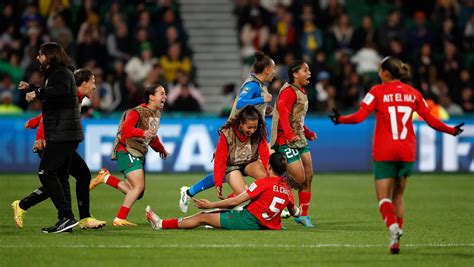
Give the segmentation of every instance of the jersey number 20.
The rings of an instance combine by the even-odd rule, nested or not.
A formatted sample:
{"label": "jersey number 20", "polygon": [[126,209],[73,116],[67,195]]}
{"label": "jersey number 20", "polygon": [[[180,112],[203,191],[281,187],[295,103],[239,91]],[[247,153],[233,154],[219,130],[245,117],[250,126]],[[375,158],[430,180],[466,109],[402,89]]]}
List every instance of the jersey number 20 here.
{"label": "jersey number 20", "polygon": [[[411,107],[407,106],[389,106],[388,109],[390,116],[391,128],[392,132],[392,136],[394,140],[402,140],[406,139],[407,135],[407,131],[406,124],[410,117],[412,113],[412,111]],[[403,127],[403,128],[401,132],[399,136],[397,117],[397,113],[402,113],[403,115],[401,119],[401,120]]]}

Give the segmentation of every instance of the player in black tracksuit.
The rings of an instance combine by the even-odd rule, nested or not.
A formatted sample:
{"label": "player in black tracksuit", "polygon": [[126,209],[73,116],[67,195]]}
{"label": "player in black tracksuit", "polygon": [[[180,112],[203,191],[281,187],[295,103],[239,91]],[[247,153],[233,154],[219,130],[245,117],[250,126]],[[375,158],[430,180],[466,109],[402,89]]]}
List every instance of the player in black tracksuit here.
{"label": "player in black tracksuit", "polygon": [[67,231],[78,224],[71,209],[70,192],[68,177],[72,156],[78,145],[83,139],[83,134],[79,104],[77,94],[77,89],[69,58],[61,46],[55,43],[41,44],[37,59],[41,65],[41,69],[44,73],[44,87],[38,87],[21,82],[19,86],[19,90],[26,90],[28,98],[36,98],[41,100],[46,146],[41,159],[38,173],[41,183],[53,202],[58,212],[58,222],[53,226],[41,229],[46,233],[57,233]]}
{"label": "player in black tracksuit", "polygon": [[[106,225],[105,221],[98,220],[91,216],[90,211],[90,204],[89,185],[91,178],[90,170],[85,162],[79,154],[75,151],[72,156],[69,174],[76,179],[76,194],[79,213],[80,218],[79,225],[81,229],[98,229]],[[39,187],[26,197],[21,200],[15,200],[12,204],[14,212],[14,218],[15,222],[19,228],[23,228],[23,222],[26,211],[33,206],[49,198],[43,187]],[[81,103],[83,98],[87,96],[90,100],[92,94],[95,89],[95,77],[92,71],[85,68],[74,71],[75,80],[78,91],[77,92],[79,103]],[[27,121],[24,128],[38,128],[34,146],[34,150],[41,158],[46,144],[45,140],[42,114],[39,115]]]}

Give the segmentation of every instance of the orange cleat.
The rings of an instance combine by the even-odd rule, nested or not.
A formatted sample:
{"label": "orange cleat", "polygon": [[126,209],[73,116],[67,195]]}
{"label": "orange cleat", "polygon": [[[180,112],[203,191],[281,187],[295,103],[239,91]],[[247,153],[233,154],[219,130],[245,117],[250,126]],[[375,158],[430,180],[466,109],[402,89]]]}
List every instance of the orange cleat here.
{"label": "orange cleat", "polygon": [[95,178],[90,181],[89,190],[90,191],[91,191],[97,187],[99,185],[105,182],[105,178],[110,175],[109,171],[107,169],[103,168],[99,171],[99,172]]}

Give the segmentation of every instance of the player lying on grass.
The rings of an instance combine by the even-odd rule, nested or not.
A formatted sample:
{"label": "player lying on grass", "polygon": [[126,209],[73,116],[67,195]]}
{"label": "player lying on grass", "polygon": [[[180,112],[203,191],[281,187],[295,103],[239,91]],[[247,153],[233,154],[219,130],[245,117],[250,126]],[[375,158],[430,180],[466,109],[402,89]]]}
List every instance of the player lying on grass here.
{"label": "player lying on grass", "polygon": [[282,211],[286,206],[293,217],[298,217],[300,213],[300,208],[295,207],[293,194],[290,185],[294,185],[294,181],[287,178],[286,172],[287,162],[285,157],[279,153],[275,153],[270,156],[270,176],[266,178],[255,181],[248,189],[237,196],[216,202],[212,202],[206,199],[194,199],[195,204],[199,209],[230,208],[250,200],[250,203],[242,210],[222,210],[203,212],[184,218],[178,218],[163,220],[154,212],[150,206],[146,206],[146,216],[153,229],[190,229],[205,225],[209,225],[213,227],[231,230],[262,230],[266,229],[275,230],[280,230],[282,226],[280,215]]}
{"label": "player lying on grass", "polygon": [[400,241],[404,219],[404,201],[403,197],[408,177],[412,175],[412,169],[416,156],[416,136],[413,128],[412,117],[414,110],[418,113],[430,127],[436,130],[456,136],[462,132],[463,123],[453,127],[448,126],[433,116],[420,92],[408,85],[400,81],[400,79],[408,79],[410,75],[409,66],[398,59],[391,57],[387,57],[382,60],[378,74],[383,84],[374,86],[367,94],[361,103],[359,109],[356,113],[346,116],[341,116],[338,111],[334,109],[334,114],[330,115],[330,119],[336,124],[354,124],[359,123],[366,119],[371,112],[376,112],[376,123],[373,141],[373,171],[375,178],[376,195],[379,202],[379,209],[389,231],[391,240],[389,249],[392,254],[398,254],[400,250]]}

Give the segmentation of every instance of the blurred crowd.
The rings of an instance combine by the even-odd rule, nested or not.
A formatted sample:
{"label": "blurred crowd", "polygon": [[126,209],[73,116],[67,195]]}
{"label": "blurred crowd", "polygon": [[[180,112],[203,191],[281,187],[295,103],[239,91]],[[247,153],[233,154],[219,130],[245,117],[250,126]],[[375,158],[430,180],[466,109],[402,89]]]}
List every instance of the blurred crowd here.
{"label": "blurred crowd", "polygon": [[[379,62],[384,56],[395,56],[410,64],[413,74],[410,81],[434,106],[447,116],[474,112],[473,76],[474,72],[474,0],[441,0],[427,1],[383,0],[221,0],[234,2],[242,60],[245,67],[244,73],[249,73],[254,51],[263,51],[276,61],[278,74],[269,87],[274,96],[287,78],[286,67],[293,59],[303,58],[311,65],[312,76],[308,91],[310,112],[328,112],[334,107],[341,109],[354,109],[371,86],[379,82],[377,74]],[[100,114],[120,111],[137,105],[142,99],[143,88],[154,83],[162,83],[168,91],[167,111],[201,112],[205,100],[194,80],[196,68],[192,60],[192,50],[188,43],[189,36],[182,22],[178,0],[106,0],[102,1],[82,0],[5,0],[0,3],[0,113],[18,113],[27,110],[40,110],[38,102],[27,103],[16,89],[20,80],[39,85],[43,82],[36,57],[40,43],[51,41],[60,43],[71,57],[76,68],[87,67],[96,73],[97,89],[84,112],[89,115],[94,111]],[[230,103],[239,85],[226,84],[222,91]]]}
{"label": "blurred crowd", "polygon": [[27,103],[17,90],[18,83],[23,80],[33,84],[42,85],[42,78],[36,58],[40,44],[51,41],[61,44],[73,61],[74,68],[88,67],[95,73],[97,90],[84,109],[85,114],[95,112],[106,113],[125,110],[142,102],[143,87],[160,82],[168,89],[170,95],[167,110],[200,111],[204,100],[193,84],[194,67],[192,61],[192,52],[188,44],[188,34],[183,26],[177,1],[171,0],[141,1],[45,0],[31,1],[7,1],[0,2],[0,113],[14,113],[30,110],[34,111],[41,109],[38,102]]}
{"label": "blurred crowd", "polygon": [[474,65],[474,0],[393,1],[375,0],[303,0],[299,1],[283,0],[235,0],[235,13],[238,18],[238,24],[242,57],[248,68],[251,63],[251,55],[258,50],[263,51],[274,59],[279,68],[277,78],[271,85],[272,93],[277,94],[280,86],[287,78],[286,67],[294,58],[303,58],[311,65],[312,77],[308,90],[310,111],[327,112],[336,106],[341,109],[355,109],[362,98],[372,85],[379,83],[377,74],[380,61],[386,56],[395,56],[410,64],[413,73],[411,83],[438,109],[444,110],[447,115],[457,115],[474,111],[473,79]]}

